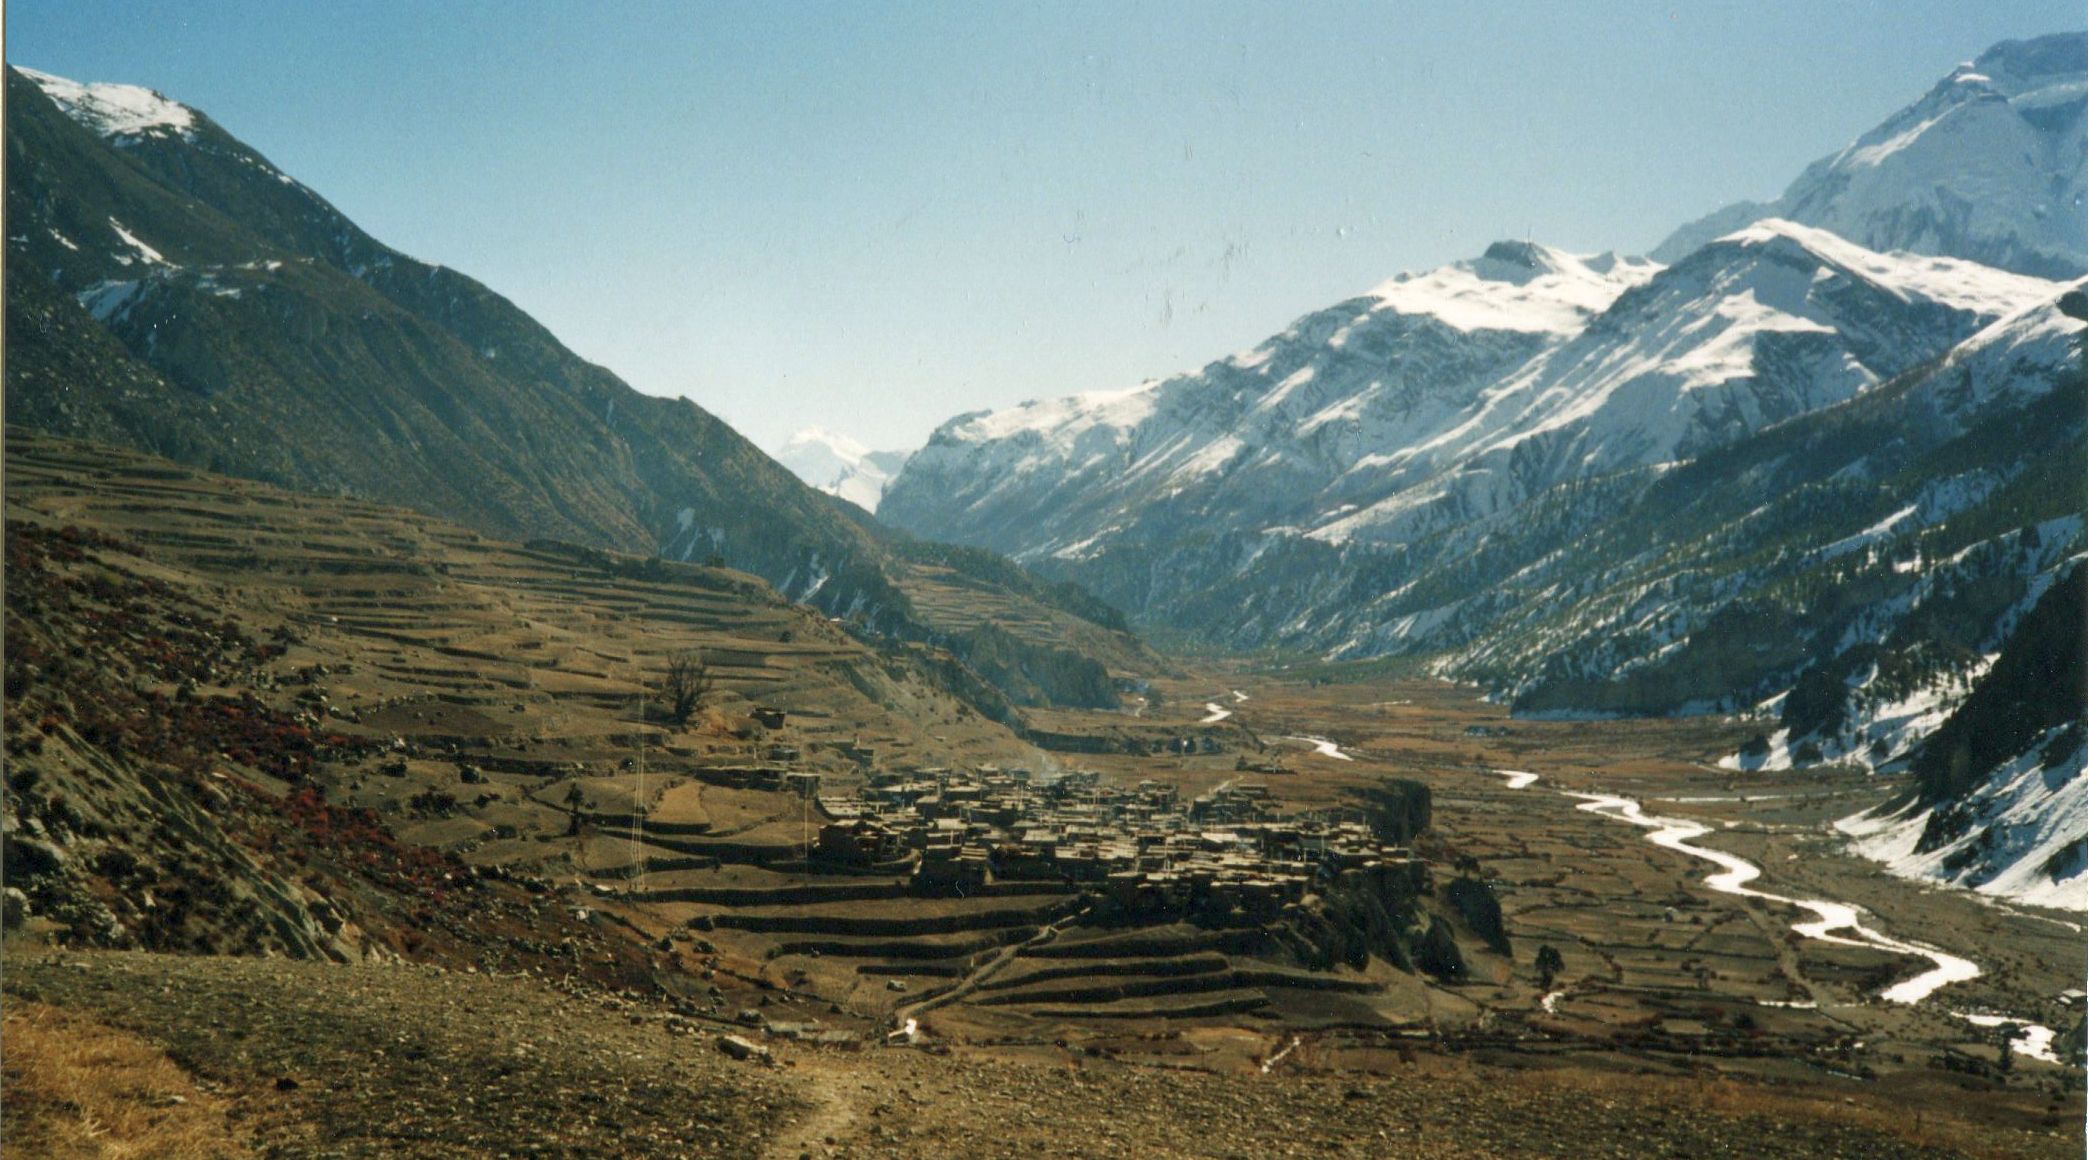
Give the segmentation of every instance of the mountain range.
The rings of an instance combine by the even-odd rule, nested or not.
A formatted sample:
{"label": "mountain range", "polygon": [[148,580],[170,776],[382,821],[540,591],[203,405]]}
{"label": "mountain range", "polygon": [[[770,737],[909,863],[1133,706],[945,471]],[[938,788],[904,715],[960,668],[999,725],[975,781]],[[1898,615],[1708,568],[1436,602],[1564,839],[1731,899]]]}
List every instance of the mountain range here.
{"label": "mountain range", "polygon": [[[1021,666],[1054,679],[1021,679],[1007,691],[1020,702],[1111,703],[1109,674],[1150,662],[1135,639],[1082,618],[1080,601],[978,551],[950,552],[888,530],[859,509],[806,486],[723,422],[688,400],[647,396],[577,356],[514,304],[471,278],[387,247],[199,111],[134,85],[88,84],[10,67],[7,71],[8,246],[6,399],[9,422],[129,446],[217,472],[303,489],[410,506],[506,539],[550,539],[742,569],[878,639],[929,643],[1013,674]],[[936,589],[953,573],[985,611],[938,617]],[[981,624],[1014,625],[981,640]]]}
{"label": "mountain range", "polygon": [[1129,632],[1133,624],[1304,664],[1401,656],[1537,714],[1745,713],[1761,734],[1725,760],[1734,770],[1840,762],[1913,776],[1900,811],[1857,827],[1878,855],[1913,871],[2029,896],[2088,884],[2081,822],[2024,828],[2082,774],[2079,698],[2024,716],[2002,692],[2052,664],[2042,648],[2078,588],[2088,497],[2088,389],[2078,353],[2088,296],[2069,281],[2088,271],[2078,188],[2088,131],[2088,34],[1999,44],[1853,144],[1808,168],[1776,203],[1730,207],[1680,230],[1648,258],[1578,254],[1516,240],[1312,312],[1252,349],[1159,382],[955,417],[905,462],[816,429],[792,438],[777,463],[690,400],[647,397],[574,355],[524,312],[477,281],[388,248],[200,112],[146,90],[8,69],[8,419],[288,487],[408,505],[504,538],[566,541],[742,569],[896,651],[928,649],[946,683],[1001,720],[1027,704],[1114,705],[1118,683],[1162,664]]}
{"label": "mountain range", "polygon": [[[1497,243],[1478,258],[1408,276],[1304,317],[1253,349],[1157,383],[959,416],[942,425],[886,489],[880,519],[991,548],[1088,587],[1142,623],[1230,647],[1287,651],[1302,661],[1412,656],[1441,676],[1478,682],[1525,714],[1627,714],[1721,711],[1758,714],[1763,735],[1727,760],[1735,769],[1839,761],[1905,771],[1998,662],[2017,624],[2080,563],[2088,496],[2088,415],[2078,354],[2085,297],[2068,282],[2087,270],[2077,189],[2088,130],[2088,34],[2000,44],[1844,150],[1809,167],[1780,202],[1725,211],[1679,232],[1647,259],[1573,255],[1525,241]],[[2026,844],[1982,836],[2012,805],[1936,846],[1958,880],[1995,883],[2025,859],[2067,874],[2063,831]],[[2056,734],[2019,737],[2039,776],[2066,784],[2079,777],[2082,751]],[[1909,798],[1915,830],[1986,782],[1962,777]]]}

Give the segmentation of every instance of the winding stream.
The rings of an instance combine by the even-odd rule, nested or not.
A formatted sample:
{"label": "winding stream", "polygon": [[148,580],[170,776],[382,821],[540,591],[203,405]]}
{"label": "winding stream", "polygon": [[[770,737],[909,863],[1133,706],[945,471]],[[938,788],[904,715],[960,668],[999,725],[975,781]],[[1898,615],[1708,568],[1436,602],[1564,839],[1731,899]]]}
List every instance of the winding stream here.
{"label": "winding stream", "polygon": [[1297,741],[1311,746],[1317,753],[1330,758],[1346,761],[1353,761],[1352,757],[1341,750],[1337,743],[1327,738],[1305,735],[1295,735],[1280,738],[1284,740]]}
{"label": "winding stream", "polygon": [[[1802,936],[1845,945],[1870,947],[1927,958],[1933,967],[1880,993],[1887,1002],[1917,1004],[1944,986],[1978,977],[1983,972],[1974,962],[1929,946],[1893,938],[1865,926],[1855,905],[1825,900],[1792,898],[1755,889],[1747,885],[1761,875],[1760,867],[1733,854],[1691,844],[1692,840],[1712,831],[1710,826],[1696,821],[1648,816],[1637,801],[1619,796],[1558,791],[1583,803],[1576,808],[1652,830],[1646,837],[1650,842],[1719,865],[1720,871],[1703,879],[1706,885],[1721,892],[1789,905],[1813,913],[1813,921],[1794,923],[1791,928]],[[2016,1026],[2019,1036],[2010,1046],[2016,1054],[2060,1064],[2054,1048],[2054,1030],[2010,1016],[1953,1012],[1954,1016],[1981,1028]],[[1522,771],[1494,770],[1511,790],[1525,789],[1539,780],[1538,775]],[[1552,1013],[1564,991],[1543,996],[1543,1009]],[[1769,1006],[1814,1007],[1813,1002],[1765,1003]]]}
{"label": "winding stream", "polygon": [[1971,961],[1925,945],[1895,939],[1864,925],[1854,905],[1826,900],[1794,898],[1758,890],[1746,885],[1760,876],[1760,867],[1735,855],[1690,843],[1712,829],[1700,822],[1646,815],[1635,800],[1616,796],[1566,792],[1584,803],[1577,808],[1654,830],[1647,839],[1654,844],[1712,862],[1723,869],[1704,879],[1704,884],[1719,892],[1789,905],[1815,914],[1814,921],[1794,923],[1791,928],[1802,936],[1843,945],[1867,947],[1928,958],[1934,964],[1931,969],[1881,992],[1884,1001],[1905,1004],[1919,1003],[1942,986],[1979,977],[1981,969]]}
{"label": "winding stream", "polygon": [[[1736,855],[1690,843],[1712,830],[1701,822],[1646,815],[1637,801],[1620,796],[1558,791],[1583,803],[1576,808],[1652,830],[1647,841],[1719,865],[1720,871],[1703,879],[1706,886],[1724,893],[1789,905],[1813,913],[1813,921],[1794,923],[1791,928],[1804,937],[1851,946],[1863,946],[1927,958],[1933,965],[1930,970],[1886,989],[1881,995],[1887,1002],[1917,1004],[1945,985],[1978,977],[1982,972],[1976,963],[1935,948],[1896,939],[1864,926],[1854,905],[1826,900],[1793,898],[1756,889],[1746,885],[1761,876],[1760,867]],[[1537,774],[1497,769],[1509,789],[1524,789],[1538,781]]]}

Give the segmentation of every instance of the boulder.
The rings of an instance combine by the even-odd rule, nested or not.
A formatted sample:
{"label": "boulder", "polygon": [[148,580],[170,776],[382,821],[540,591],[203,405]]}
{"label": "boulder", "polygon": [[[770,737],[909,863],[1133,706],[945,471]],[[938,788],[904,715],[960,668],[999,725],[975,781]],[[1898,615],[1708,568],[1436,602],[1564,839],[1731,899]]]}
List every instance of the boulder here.
{"label": "boulder", "polygon": [[11,878],[32,879],[60,873],[68,860],[64,850],[54,843],[38,839],[21,837],[11,834],[6,837],[4,847],[4,871]]}
{"label": "boulder", "polygon": [[7,887],[0,891],[0,927],[10,930],[17,929],[25,923],[30,913],[29,899],[24,892],[14,887]]}
{"label": "boulder", "polygon": [[768,1048],[738,1035],[722,1034],[717,1039],[718,1048],[732,1058],[739,1060],[759,1059],[765,1061],[769,1059],[771,1054]]}

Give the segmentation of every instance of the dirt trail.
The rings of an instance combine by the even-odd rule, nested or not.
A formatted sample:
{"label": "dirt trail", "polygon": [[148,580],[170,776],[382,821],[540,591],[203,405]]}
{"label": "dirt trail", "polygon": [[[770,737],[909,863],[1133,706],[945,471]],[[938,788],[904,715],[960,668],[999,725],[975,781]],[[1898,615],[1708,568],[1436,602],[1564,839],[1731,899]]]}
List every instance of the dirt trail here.
{"label": "dirt trail", "polygon": [[819,1055],[800,1056],[797,1076],[801,1083],[798,1095],[812,1105],[808,1115],[784,1128],[762,1153],[765,1160],[798,1160],[801,1156],[824,1156],[841,1142],[847,1140],[863,1114],[864,1095],[873,1085],[862,1081],[871,1072],[860,1067],[843,1065]]}
{"label": "dirt trail", "polygon": [[1015,959],[1022,951],[1050,943],[1065,928],[1087,913],[1088,907],[1083,908],[1048,925],[1026,940],[1000,948],[991,959],[975,968],[954,986],[896,1008],[891,1019],[895,1027],[904,1027],[919,1015],[956,1001],[971,993]]}

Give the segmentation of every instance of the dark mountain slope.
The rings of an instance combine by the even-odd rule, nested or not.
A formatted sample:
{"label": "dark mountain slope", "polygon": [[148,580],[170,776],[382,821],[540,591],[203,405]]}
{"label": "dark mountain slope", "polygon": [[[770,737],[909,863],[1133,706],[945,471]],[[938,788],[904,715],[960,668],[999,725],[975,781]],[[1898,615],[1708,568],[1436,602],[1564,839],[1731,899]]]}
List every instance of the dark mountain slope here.
{"label": "dark mountain slope", "polygon": [[[53,100],[38,82],[9,69],[7,127],[10,233],[8,410],[12,419],[56,432],[137,446],[215,470],[299,488],[405,504],[511,538],[553,538],[684,559],[718,560],[767,578],[786,594],[885,635],[957,641],[961,633],[923,618],[901,587],[912,567],[885,531],[855,509],[805,486],[725,424],[687,400],[645,396],[575,355],[513,304],[468,277],[386,248],[201,114],[166,101],[174,121],[119,132]],[[1075,625],[1075,634],[1111,645],[1110,666],[1140,651],[1119,632]],[[1033,597],[1003,586],[996,595],[1018,608],[1034,607]]]}
{"label": "dark mountain slope", "polygon": [[1950,719],[1922,747],[1910,765],[1926,802],[1940,802],[1960,798],[1993,768],[2023,753],[2054,728],[2075,724],[2074,746],[2079,744],[2078,723],[2088,719],[2088,569],[2077,567],[2051,587],[2023,619],[1996,662]]}

